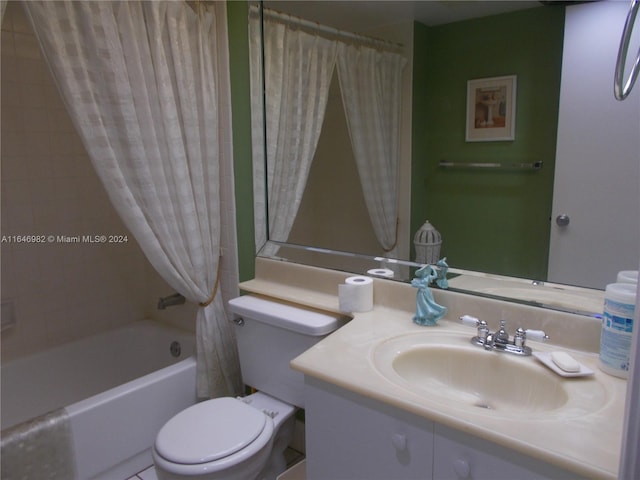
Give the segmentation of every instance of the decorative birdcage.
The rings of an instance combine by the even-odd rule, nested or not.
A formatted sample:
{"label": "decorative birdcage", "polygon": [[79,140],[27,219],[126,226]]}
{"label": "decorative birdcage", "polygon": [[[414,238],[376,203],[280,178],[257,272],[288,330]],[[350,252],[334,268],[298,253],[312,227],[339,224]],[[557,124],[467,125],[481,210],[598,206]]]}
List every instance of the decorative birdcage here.
{"label": "decorative birdcage", "polygon": [[415,262],[422,264],[435,264],[439,259],[442,240],[440,233],[436,230],[432,224],[427,220],[417,232],[414,237],[414,243],[416,254]]}

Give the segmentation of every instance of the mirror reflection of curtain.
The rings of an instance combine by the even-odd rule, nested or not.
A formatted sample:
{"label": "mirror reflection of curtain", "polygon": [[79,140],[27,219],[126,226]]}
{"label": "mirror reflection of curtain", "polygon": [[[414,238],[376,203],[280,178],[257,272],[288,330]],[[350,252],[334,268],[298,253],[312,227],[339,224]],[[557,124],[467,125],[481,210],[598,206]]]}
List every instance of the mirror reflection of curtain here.
{"label": "mirror reflection of curtain", "polygon": [[242,387],[232,324],[227,321],[220,292],[220,163],[231,159],[230,95],[225,2],[200,5],[197,14],[184,2],[45,2],[25,2],[26,9],[67,108],[114,206],[153,266],[172,287],[201,306],[197,314],[197,364],[198,396],[202,398],[241,393]]}
{"label": "mirror reflection of curtain", "polygon": [[[260,18],[254,10],[250,15],[250,28],[252,135],[254,175],[254,217],[256,249],[260,250],[267,240],[266,223],[269,229],[268,239],[287,241],[300,205],[323,124],[331,77],[336,63],[352,146],[368,211],[378,242],[390,256],[394,256],[397,239],[398,205],[398,176],[402,70],[407,61],[400,54],[363,45],[368,39],[347,32],[345,41],[337,40],[344,32],[328,30],[330,35],[321,36],[322,25],[308,27],[309,22],[266,10],[261,29]],[[262,59],[264,59],[264,104],[263,99]],[[273,250],[262,254],[273,255],[278,250],[272,246]]]}
{"label": "mirror reflection of curtain", "polygon": [[[267,171],[269,238],[286,239],[294,222],[302,197],[322,127],[335,60],[337,42],[316,35],[293,29],[265,18],[263,32],[265,90]],[[250,44],[253,67],[258,63],[260,51],[253,40]],[[258,134],[254,139],[254,151],[264,149],[263,145],[256,142],[262,137]],[[264,239],[255,245],[260,248]],[[253,103],[258,102],[262,98],[255,98]],[[256,32],[255,24],[250,30]],[[260,21],[252,17],[251,22]]]}
{"label": "mirror reflection of curtain", "polygon": [[266,223],[266,186],[264,124],[265,126],[263,76],[262,23],[257,11],[250,7],[248,32],[249,40],[250,84],[251,128],[252,156],[254,219],[254,235],[256,253],[260,250],[267,240]]}
{"label": "mirror reflection of curtain", "polygon": [[399,150],[402,70],[407,61],[400,54],[378,50],[364,46],[341,44],[337,56],[338,72],[349,132],[368,211],[377,238],[383,248],[393,257],[397,243]]}

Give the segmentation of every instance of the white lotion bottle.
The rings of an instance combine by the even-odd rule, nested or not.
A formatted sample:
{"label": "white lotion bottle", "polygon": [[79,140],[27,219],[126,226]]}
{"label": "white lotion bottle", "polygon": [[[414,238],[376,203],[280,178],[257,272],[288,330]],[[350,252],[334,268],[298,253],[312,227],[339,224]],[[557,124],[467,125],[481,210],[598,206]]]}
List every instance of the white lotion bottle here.
{"label": "white lotion bottle", "polygon": [[623,378],[627,378],[629,370],[629,363],[634,324],[634,314],[636,306],[636,285],[629,283],[615,283],[607,285],[605,292],[604,313],[602,323],[599,364],[601,370],[611,375]]}

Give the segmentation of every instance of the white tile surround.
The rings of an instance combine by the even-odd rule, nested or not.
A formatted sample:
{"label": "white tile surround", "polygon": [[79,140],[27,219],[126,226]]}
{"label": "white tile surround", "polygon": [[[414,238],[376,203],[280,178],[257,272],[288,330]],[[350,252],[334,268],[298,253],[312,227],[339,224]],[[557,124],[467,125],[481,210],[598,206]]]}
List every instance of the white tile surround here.
{"label": "white tile surround", "polygon": [[[48,243],[38,245],[6,242],[1,245],[2,301],[13,301],[17,323],[15,327],[2,332],[2,360],[5,361],[143,318],[151,318],[194,330],[196,305],[189,304],[160,311],[156,309],[158,297],[175,293],[152,268],[112,207],[57,91],[36,39],[19,3],[8,2],[2,24],[1,50],[2,55],[1,140],[1,235],[128,235],[128,243],[111,245]],[[223,243],[231,253],[236,243],[234,204],[225,201],[222,206]],[[231,280],[222,285],[224,299],[237,295],[237,259],[233,253],[223,258],[222,274]],[[221,165],[225,198],[233,198],[233,170],[231,165]]]}

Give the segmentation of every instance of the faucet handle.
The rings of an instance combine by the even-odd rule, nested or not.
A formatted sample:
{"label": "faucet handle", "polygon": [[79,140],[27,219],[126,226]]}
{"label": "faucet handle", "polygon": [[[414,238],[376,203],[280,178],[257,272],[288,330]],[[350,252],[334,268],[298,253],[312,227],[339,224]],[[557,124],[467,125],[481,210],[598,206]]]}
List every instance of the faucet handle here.
{"label": "faucet handle", "polygon": [[479,320],[478,318],[468,315],[464,315],[459,318],[464,325],[477,328],[477,338],[481,342],[485,342],[486,338],[489,333],[487,322],[483,320]]}
{"label": "faucet handle", "polygon": [[477,318],[470,315],[464,315],[460,317],[459,318],[464,325],[472,327],[476,327],[480,324],[480,320]]}
{"label": "faucet handle", "polygon": [[545,341],[549,339],[550,338],[543,330],[527,329],[525,331],[527,338],[540,341]]}

